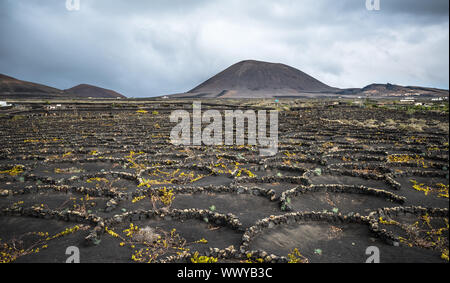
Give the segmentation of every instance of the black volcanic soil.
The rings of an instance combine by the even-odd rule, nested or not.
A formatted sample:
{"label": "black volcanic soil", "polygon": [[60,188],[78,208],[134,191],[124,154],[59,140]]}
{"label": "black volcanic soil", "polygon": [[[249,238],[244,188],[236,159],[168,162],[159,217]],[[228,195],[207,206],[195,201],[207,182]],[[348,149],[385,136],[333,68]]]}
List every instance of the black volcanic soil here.
{"label": "black volcanic soil", "polygon": [[[429,221],[432,231],[423,230],[423,235],[439,235],[441,243],[424,236],[411,244],[400,242],[398,248],[370,230],[367,223],[310,220],[291,223],[278,223],[251,238],[246,247],[245,236],[259,221],[301,212],[327,213],[337,217],[359,214],[366,218],[383,208],[417,206],[448,209],[449,157],[448,115],[442,112],[420,111],[410,114],[402,110],[354,107],[339,105],[330,108],[323,102],[301,101],[309,106],[301,108],[288,107],[279,113],[279,151],[274,157],[260,157],[258,149],[250,146],[194,147],[172,145],[169,140],[172,127],[169,117],[173,110],[190,109],[193,101],[180,100],[172,102],[151,101],[140,104],[141,112],[125,103],[120,107],[98,103],[72,104],[74,108],[55,111],[35,111],[0,116],[0,248],[5,262],[10,254],[15,262],[66,262],[65,249],[70,246],[80,247],[81,262],[134,262],[132,257],[143,245],[131,244],[126,231],[132,223],[142,229],[155,229],[169,233],[173,230],[186,241],[184,248],[206,254],[210,248],[223,249],[233,245],[235,249],[246,248],[238,258],[223,258],[218,261],[245,261],[247,252],[254,250],[285,257],[296,248],[311,262],[365,262],[367,246],[377,246],[381,251],[381,262],[444,262],[442,246],[448,246],[448,218],[429,218],[425,215],[399,215],[393,218],[399,225],[387,224],[377,217],[371,219],[406,239],[414,234],[402,233],[400,227],[414,228],[415,221]],[[262,100],[226,100],[226,104],[222,101],[203,101],[202,110],[256,108]],[[164,188],[173,193],[174,200],[165,206],[161,201],[152,202],[151,197],[161,196]],[[79,229],[49,240],[38,235],[38,231],[55,235],[77,225]],[[264,104],[267,108],[288,106],[294,101],[282,101],[278,104]],[[165,250],[157,258],[163,260],[177,252]],[[98,238],[92,243],[87,237],[99,229]],[[107,232],[106,228],[117,233],[117,237]],[[158,246],[153,242],[145,247]],[[178,216],[185,210],[184,218]],[[232,219],[239,223],[232,226]]]}
{"label": "black volcanic soil", "polygon": [[259,237],[257,237],[252,245],[252,249],[261,249],[267,251],[268,253],[279,252],[286,254],[290,253],[291,247],[298,247],[302,254],[312,263],[328,263],[332,262],[349,263],[364,263],[367,258],[366,251],[367,247],[374,246],[378,247],[380,251],[380,262],[385,263],[430,263],[443,262],[439,258],[439,252],[431,250],[425,250],[413,247],[392,247],[373,237],[363,225],[353,224],[337,224],[319,223],[307,223],[296,225],[283,225],[267,232]]}

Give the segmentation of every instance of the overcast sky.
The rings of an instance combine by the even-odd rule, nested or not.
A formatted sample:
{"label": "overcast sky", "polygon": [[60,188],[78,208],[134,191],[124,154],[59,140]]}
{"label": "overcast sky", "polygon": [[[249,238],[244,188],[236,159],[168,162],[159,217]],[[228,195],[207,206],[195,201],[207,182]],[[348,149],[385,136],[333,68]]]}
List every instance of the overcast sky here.
{"label": "overcast sky", "polygon": [[66,0],[0,0],[0,72],[21,79],[41,83],[63,89],[82,83],[87,83],[115,90],[129,97],[144,97],[188,91],[200,83],[238,61],[249,59],[283,63],[295,67],[332,86],[344,88],[365,86],[371,83],[388,83],[449,88],[449,0],[381,0],[381,11],[367,11],[365,0],[144,0],[140,1],[98,0],[81,0],[80,11],[67,11]]}

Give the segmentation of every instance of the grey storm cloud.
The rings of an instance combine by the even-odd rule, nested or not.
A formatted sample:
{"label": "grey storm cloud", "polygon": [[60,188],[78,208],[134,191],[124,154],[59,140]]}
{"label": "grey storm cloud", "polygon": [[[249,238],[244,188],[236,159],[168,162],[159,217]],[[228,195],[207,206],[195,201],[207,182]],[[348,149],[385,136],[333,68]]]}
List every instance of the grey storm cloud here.
{"label": "grey storm cloud", "polygon": [[128,96],[142,97],[187,91],[228,66],[242,60],[251,59],[285,63],[301,70],[332,86],[341,87],[361,87],[374,82],[449,88],[449,0],[381,0],[381,11],[367,11],[364,0],[157,0],[138,1],[100,0],[81,0],[80,11],[66,11],[66,0],[0,0],[0,73],[65,89],[81,83],[87,83],[116,90]]}

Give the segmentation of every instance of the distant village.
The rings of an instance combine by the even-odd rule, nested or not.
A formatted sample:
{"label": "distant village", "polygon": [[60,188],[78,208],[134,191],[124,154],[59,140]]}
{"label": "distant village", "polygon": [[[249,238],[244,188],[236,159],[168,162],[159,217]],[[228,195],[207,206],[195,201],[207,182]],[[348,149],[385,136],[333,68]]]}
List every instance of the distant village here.
{"label": "distant village", "polygon": [[[342,106],[359,107],[363,108],[370,107],[421,107],[424,111],[428,108],[431,110],[437,108],[448,108],[448,97],[422,98],[411,98],[411,97],[400,99],[387,98],[381,99],[366,97],[346,98],[341,97],[337,98],[329,98],[323,99],[323,106],[327,107]],[[51,101],[41,102],[16,102],[0,101],[0,115],[9,114],[19,114],[23,111],[35,111],[41,115],[49,115],[58,111],[75,111],[89,108],[89,109],[109,107],[113,108],[118,106],[122,107],[133,106],[122,99],[117,99],[117,101],[122,100],[121,102],[102,101],[97,103],[75,103],[72,101],[53,103]],[[155,100],[167,100],[170,98],[166,96],[159,98],[155,98]],[[273,103],[277,104],[280,99],[276,99]]]}

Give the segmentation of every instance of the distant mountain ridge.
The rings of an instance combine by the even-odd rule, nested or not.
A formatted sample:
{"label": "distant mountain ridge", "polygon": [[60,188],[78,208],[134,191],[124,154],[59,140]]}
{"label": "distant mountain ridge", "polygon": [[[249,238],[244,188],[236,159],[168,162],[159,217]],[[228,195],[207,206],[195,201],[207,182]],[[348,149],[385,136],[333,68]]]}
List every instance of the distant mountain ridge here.
{"label": "distant mountain ridge", "polygon": [[82,84],[66,90],[62,90],[44,85],[20,80],[6,75],[0,74],[0,98],[45,98],[85,98],[89,97],[96,98],[127,98],[121,94],[114,91],[86,84]]}
{"label": "distant mountain ridge", "polygon": [[402,86],[388,83],[386,84],[372,84],[367,86],[363,88],[345,89],[337,93],[343,95],[355,95],[365,97],[436,97],[449,96],[449,91],[441,89],[424,87],[414,86]]}
{"label": "distant mountain ridge", "polygon": [[326,84],[299,70],[284,64],[264,62],[253,60],[245,60],[233,65],[202,83],[186,93],[177,94],[170,96],[176,98],[291,98],[296,98],[307,97],[311,98],[326,97],[389,97],[397,97],[420,96],[426,97],[443,96],[448,96],[448,90],[444,90],[422,87],[414,87],[410,86],[406,87],[390,84],[374,84],[361,88],[340,89]]}
{"label": "distant mountain ridge", "polygon": [[58,89],[40,84],[24,81],[19,80],[15,78],[1,74],[0,75],[0,96],[9,96],[13,98],[16,96],[37,97],[43,96],[51,96],[60,97],[64,95],[63,91]]}
{"label": "distant mountain ridge", "polygon": [[[362,88],[351,88],[341,89],[330,86],[299,70],[284,64],[264,62],[253,60],[245,60],[231,66],[185,93],[174,94],[168,96],[174,98],[192,98],[196,99],[207,98],[310,98],[333,97],[353,98],[358,97],[378,98],[389,97],[397,98],[418,97],[449,97],[449,90],[416,86],[403,86],[392,84],[372,84]],[[49,99],[56,98],[127,98],[121,94],[112,90],[86,84],[81,84],[66,90],[59,89],[40,84],[24,81],[5,75],[0,74],[0,99],[31,98]]]}

